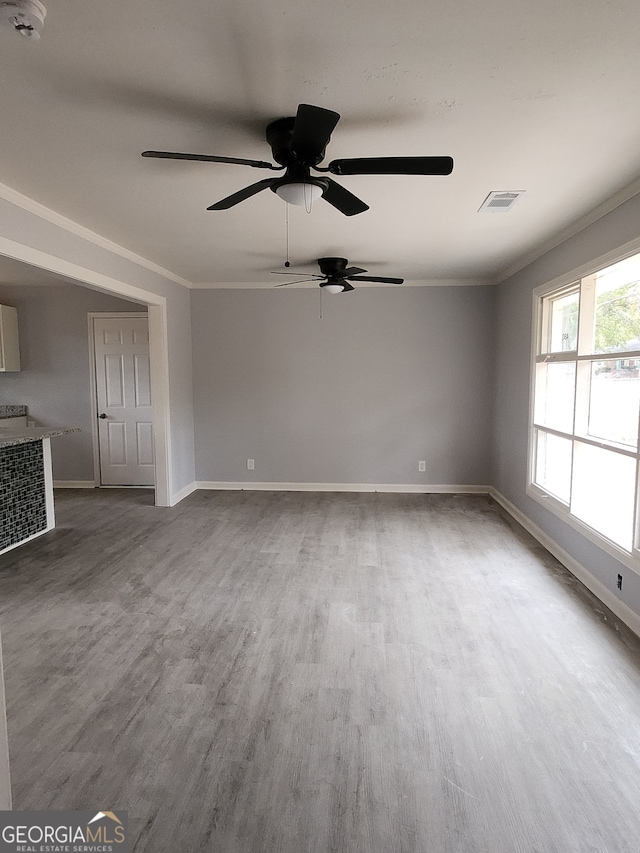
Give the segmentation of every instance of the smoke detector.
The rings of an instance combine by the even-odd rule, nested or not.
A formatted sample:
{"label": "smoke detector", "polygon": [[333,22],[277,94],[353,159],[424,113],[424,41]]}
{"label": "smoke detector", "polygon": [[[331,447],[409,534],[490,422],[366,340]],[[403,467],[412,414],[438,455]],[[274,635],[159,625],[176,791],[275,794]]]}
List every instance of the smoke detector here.
{"label": "smoke detector", "polygon": [[39,39],[44,26],[44,20],[46,16],[46,7],[38,0],[0,0],[0,21],[10,26],[23,37],[34,39]]}

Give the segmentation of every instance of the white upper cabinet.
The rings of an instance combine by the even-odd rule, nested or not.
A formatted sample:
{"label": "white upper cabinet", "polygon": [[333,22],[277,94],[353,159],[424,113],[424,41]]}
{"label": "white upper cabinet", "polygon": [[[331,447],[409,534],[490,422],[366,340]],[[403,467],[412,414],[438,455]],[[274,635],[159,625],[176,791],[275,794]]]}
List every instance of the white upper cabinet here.
{"label": "white upper cabinet", "polygon": [[20,371],[20,361],[18,335],[18,327],[17,310],[13,307],[0,305],[0,372]]}

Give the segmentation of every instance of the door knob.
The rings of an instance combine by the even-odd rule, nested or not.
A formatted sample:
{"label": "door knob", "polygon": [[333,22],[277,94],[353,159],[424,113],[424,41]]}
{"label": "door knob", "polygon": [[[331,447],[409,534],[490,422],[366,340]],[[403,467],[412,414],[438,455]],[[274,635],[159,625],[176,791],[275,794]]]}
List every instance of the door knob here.
{"label": "door knob", "polygon": [[107,417],[108,416],[104,413],[102,413],[97,416],[101,419],[106,419]]}

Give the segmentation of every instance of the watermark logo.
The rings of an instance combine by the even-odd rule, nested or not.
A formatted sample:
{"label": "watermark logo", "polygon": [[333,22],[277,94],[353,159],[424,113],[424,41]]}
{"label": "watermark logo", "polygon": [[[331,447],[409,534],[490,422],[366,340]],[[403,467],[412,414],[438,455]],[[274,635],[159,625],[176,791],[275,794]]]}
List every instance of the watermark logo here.
{"label": "watermark logo", "polygon": [[121,810],[113,811],[0,811],[0,853],[129,853],[127,829],[127,813]]}

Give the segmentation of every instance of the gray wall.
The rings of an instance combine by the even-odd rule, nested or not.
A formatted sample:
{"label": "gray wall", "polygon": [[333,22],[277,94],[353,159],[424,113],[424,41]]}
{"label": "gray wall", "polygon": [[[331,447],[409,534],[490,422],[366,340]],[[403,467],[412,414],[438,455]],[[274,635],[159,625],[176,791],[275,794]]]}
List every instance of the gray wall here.
{"label": "gray wall", "polygon": [[0,374],[0,404],[27,404],[31,416],[42,426],[79,426],[83,432],[54,438],[51,442],[54,480],[94,480],[92,439],[91,376],[89,357],[87,313],[91,312],[124,311],[146,312],[146,306],[116,298],[93,290],[73,285],[53,286],[13,286],[0,283],[0,303],[16,307],[18,311],[21,363],[21,372]]}
{"label": "gray wall", "polygon": [[[197,480],[366,484],[489,484],[490,468],[494,287],[449,287],[359,288],[350,294],[324,295],[324,317],[319,317],[320,293],[319,289],[246,290],[201,290],[192,292],[192,319]],[[255,471],[246,471],[246,458],[255,458]],[[418,474],[418,460],[426,460],[426,473]]]}
{"label": "gray wall", "polygon": [[[632,199],[507,280],[497,288],[496,319],[495,415],[492,483],[496,488],[633,610],[640,615],[640,577],[627,568],[525,494],[528,445],[528,418],[533,289],[592,261],[640,236],[640,195]],[[616,589],[617,573],[622,572],[625,579],[623,593]]]}

